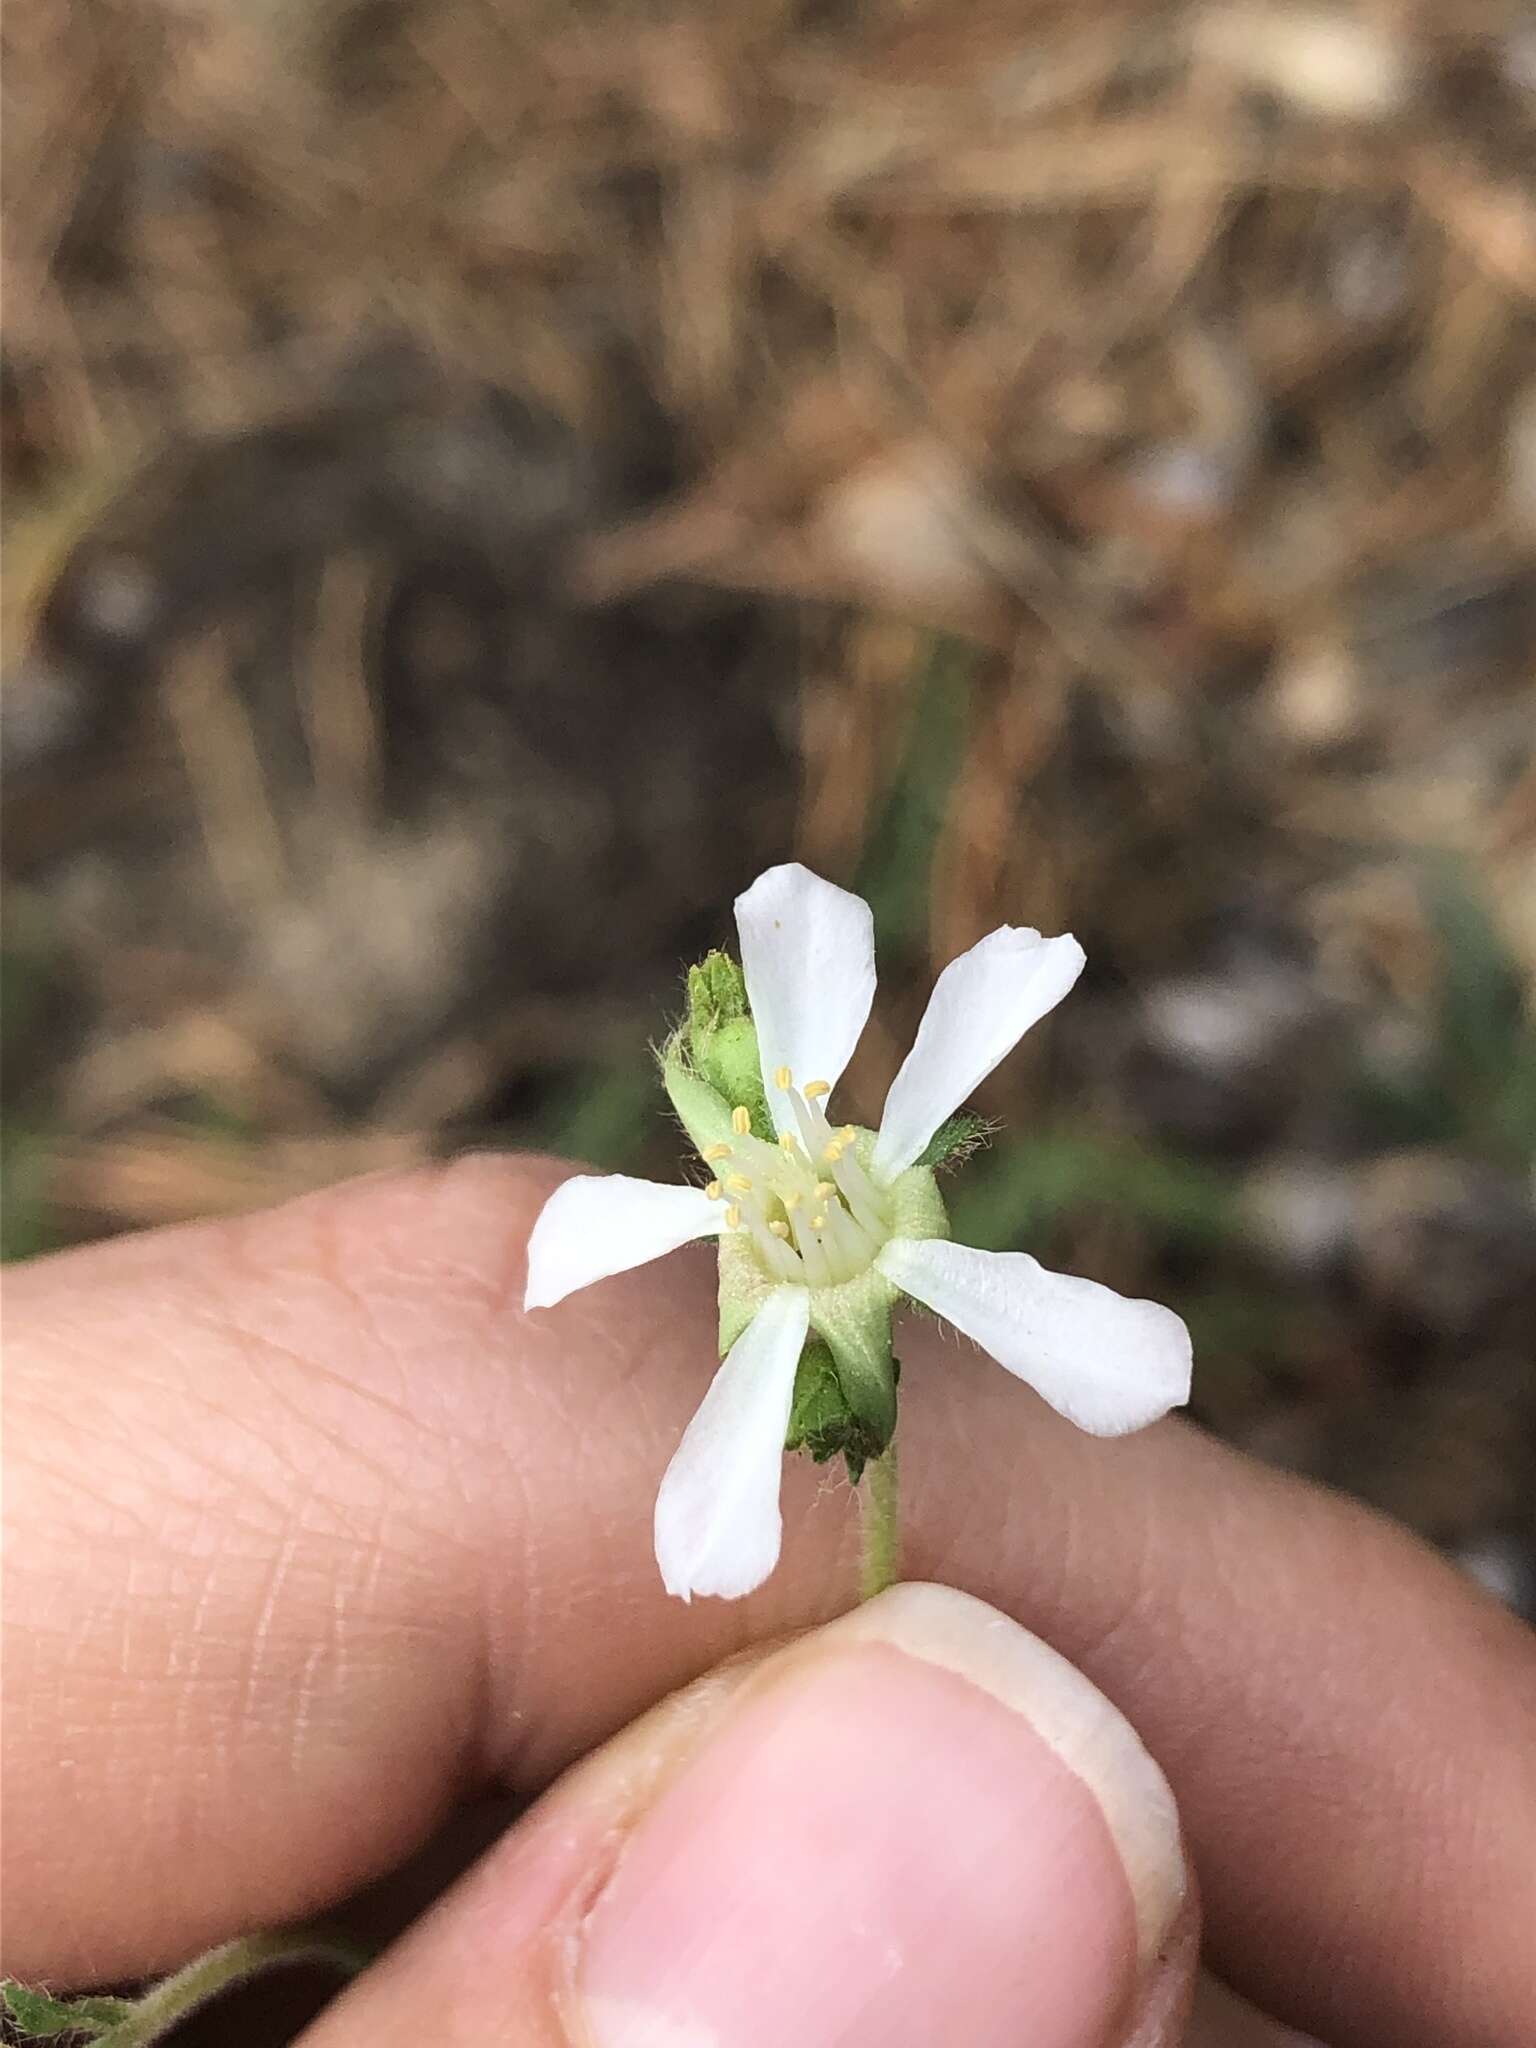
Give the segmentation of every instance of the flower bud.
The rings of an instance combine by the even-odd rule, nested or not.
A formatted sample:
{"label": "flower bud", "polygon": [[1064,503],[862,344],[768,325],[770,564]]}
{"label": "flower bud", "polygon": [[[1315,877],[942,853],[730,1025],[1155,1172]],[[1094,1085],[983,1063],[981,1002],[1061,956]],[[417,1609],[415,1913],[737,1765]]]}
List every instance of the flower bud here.
{"label": "flower bud", "polygon": [[759,1135],[773,1137],[763,1089],[757,1033],[749,1012],[745,980],[738,964],[718,949],[688,971],[688,1020],[683,1035],[691,1068],[728,1106],[745,1106]]}

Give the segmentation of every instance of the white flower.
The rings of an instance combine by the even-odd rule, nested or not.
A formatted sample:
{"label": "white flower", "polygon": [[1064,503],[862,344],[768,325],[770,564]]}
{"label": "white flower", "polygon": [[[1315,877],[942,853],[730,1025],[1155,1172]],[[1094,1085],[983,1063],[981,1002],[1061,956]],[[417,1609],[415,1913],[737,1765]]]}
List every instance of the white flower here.
{"label": "white flower", "polygon": [[868,1333],[903,1295],[936,1311],[1085,1431],[1108,1436],[1139,1429],[1188,1399],[1192,1351],[1183,1322],[1160,1304],[1124,1298],[1093,1281],[1050,1273],[1025,1253],[990,1253],[951,1243],[933,1175],[918,1163],[934,1134],[1077,979],[1085,958],[1075,938],[1004,926],[942,971],[910,1052],[890,1088],[878,1134],[830,1125],[825,1108],[867,1022],[875,986],[872,915],[866,903],[795,864],[772,868],[736,901],[741,961],[777,1145],[753,1133],[745,1108],[711,1130],[692,1117],[688,1126],[715,1177],[707,1189],[661,1185],[622,1176],[571,1178],[549,1200],[530,1235],[525,1308],[548,1308],[579,1288],[650,1261],[693,1240],[721,1234],[724,1359],[663,1478],[655,1512],[656,1555],[669,1593],[742,1596],[769,1576],[780,1548],[779,1481],[799,1362],[809,1331],[830,1343],[842,1380],[890,1376]]}

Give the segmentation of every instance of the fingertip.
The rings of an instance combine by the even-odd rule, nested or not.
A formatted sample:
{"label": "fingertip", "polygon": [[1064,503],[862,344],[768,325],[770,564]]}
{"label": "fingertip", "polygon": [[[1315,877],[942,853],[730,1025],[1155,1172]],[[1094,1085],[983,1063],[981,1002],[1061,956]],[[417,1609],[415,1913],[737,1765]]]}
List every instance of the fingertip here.
{"label": "fingertip", "polygon": [[1160,1950],[1187,1896],[1189,1885],[1176,1804],[1168,1781],[1131,1723],[1082,1672],[1048,1644],[985,1602],[945,1585],[909,1582],[892,1588],[822,1631],[828,1639],[880,1640],[962,1678],[1020,1716],[1094,1798],[1116,1848],[1133,1898],[1140,1960],[1145,1967]]}
{"label": "fingertip", "polygon": [[1171,2040],[1193,1965],[1193,1906],[1168,1789],[1131,1729],[1083,1677],[999,1612],[940,1586],[908,1586],[780,1648],[725,1666],[661,1707],[574,1772],[341,2008],[317,2041],[414,2039],[427,2022],[442,2048],[485,2038],[487,2031],[608,2048],[706,2042],[713,2048],[925,2048],[934,2040],[965,2040],[970,2048],[1101,2048],[1129,2037],[1146,2046]]}

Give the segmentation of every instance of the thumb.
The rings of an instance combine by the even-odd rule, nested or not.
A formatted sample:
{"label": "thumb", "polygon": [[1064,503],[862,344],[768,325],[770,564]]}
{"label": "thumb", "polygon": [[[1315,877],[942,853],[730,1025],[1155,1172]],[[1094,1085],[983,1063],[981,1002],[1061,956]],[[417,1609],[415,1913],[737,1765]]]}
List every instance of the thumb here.
{"label": "thumb", "polygon": [[595,2048],[921,2048],[940,2040],[980,2048],[1153,2048],[1179,2038],[1194,1960],[1194,1917],[1171,1792],[1128,1722],[1073,1666],[997,1611],[948,1588],[907,1584],[817,1631],[722,1667],[653,1711],[566,1776],[417,1926],[314,2025],[304,2048],[512,2042]]}

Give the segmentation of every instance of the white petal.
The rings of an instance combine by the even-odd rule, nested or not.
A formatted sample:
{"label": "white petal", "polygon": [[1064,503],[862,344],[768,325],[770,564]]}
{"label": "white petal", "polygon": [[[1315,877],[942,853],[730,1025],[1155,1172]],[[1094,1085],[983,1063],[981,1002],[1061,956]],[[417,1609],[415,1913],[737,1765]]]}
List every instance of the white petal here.
{"label": "white petal", "polygon": [[655,1508],[655,1549],[666,1591],[687,1601],[695,1594],[739,1598],[763,1582],[778,1560],[781,1535],[779,1496],[783,1456],[798,1363],[808,1329],[809,1293],[804,1287],[775,1288],[723,1361],[664,1475]]}
{"label": "white petal", "polygon": [[886,1245],[877,1262],[888,1279],[961,1330],[1008,1370],[1027,1381],[1066,1418],[1093,1435],[1113,1436],[1139,1429],[1189,1399],[1192,1345],[1182,1320],[1169,1309],[1148,1300],[1126,1298],[1091,1280],[1052,1273],[1024,1253],[990,1253],[943,1240],[895,1240]]}
{"label": "white petal", "polygon": [[724,1227],[724,1204],[710,1200],[700,1188],[654,1183],[621,1175],[572,1177],[560,1186],[544,1205],[529,1237],[524,1309],[547,1308],[591,1283],[652,1261],[693,1240],[718,1234]]}
{"label": "white petal", "polygon": [[758,1036],[764,1085],[771,1113],[780,1133],[798,1130],[787,1099],[772,1078],[780,1066],[789,1068],[798,1087],[819,1079],[834,1087],[848,1064],[868,1017],[876,987],[872,912],[862,899],[821,879],[797,863],[770,868],[735,903],[744,977]]}
{"label": "white petal", "polygon": [[1058,1003],[1076,982],[1086,959],[1080,945],[1070,934],[1048,939],[1032,928],[1001,927],[949,964],[939,976],[912,1047],[889,1091],[871,1164],[877,1177],[886,1182],[917,1160],[940,1125],[969,1098],[1030,1027]]}

